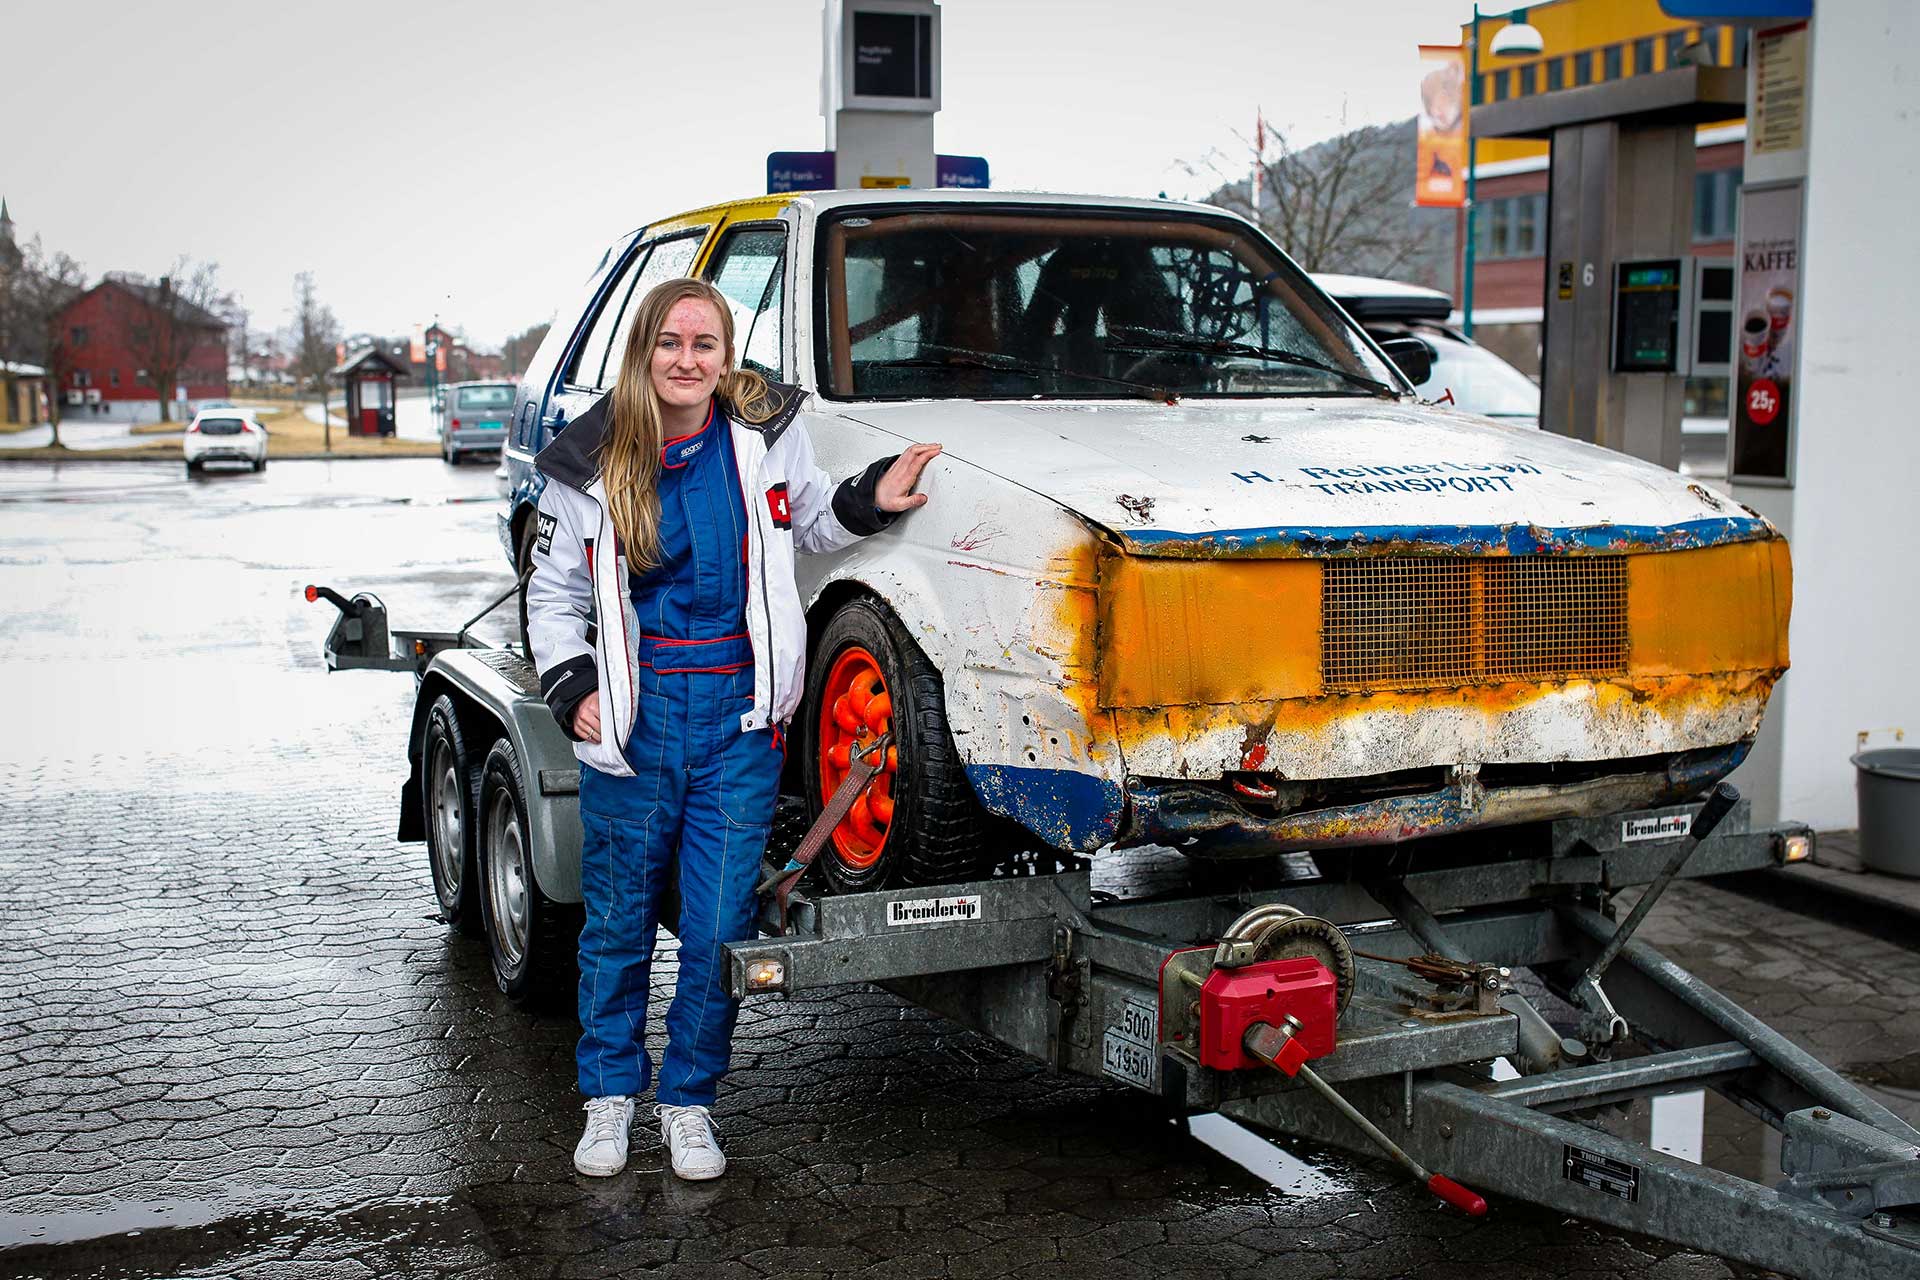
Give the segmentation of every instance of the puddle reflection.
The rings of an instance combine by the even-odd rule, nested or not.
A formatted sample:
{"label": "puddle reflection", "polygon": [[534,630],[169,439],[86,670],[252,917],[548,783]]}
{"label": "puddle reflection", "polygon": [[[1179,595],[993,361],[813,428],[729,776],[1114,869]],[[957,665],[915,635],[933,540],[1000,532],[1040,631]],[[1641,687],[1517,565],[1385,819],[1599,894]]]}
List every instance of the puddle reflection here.
{"label": "puddle reflection", "polygon": [[1701,1163],[1704,1141],[1705,1117],[1705,1090],[1696,1090],[1685,1093],[1657,1096],[1650,1100],[1649,1132],[1648,1144],[1654,1149],[1696,1164]]}
{"label": "puddle reflection", "polygon": [[1209,1112],[1189,1119],[1189,1130],[1196,1140],[1287,1194],[1303,1197],[1315,1197],[1353,1191],[1353,1184],[1331,1172],[1300,1159],[1256,1132],[1223,1115]]}

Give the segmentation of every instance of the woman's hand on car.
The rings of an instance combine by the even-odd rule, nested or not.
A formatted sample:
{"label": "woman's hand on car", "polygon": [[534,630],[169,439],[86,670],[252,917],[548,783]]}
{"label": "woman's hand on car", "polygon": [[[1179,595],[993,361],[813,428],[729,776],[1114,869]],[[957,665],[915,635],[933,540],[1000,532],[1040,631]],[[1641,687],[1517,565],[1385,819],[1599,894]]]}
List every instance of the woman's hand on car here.
{"label": "woman's hand on car", "polygon": [[578,705],[573,717],[573,733],[577,739],[594,743],[601,742],[600,709],[599,694],[597,690],[585,697]]}
{"label": "woman's hand on car", "polygon": [[900,454],[893,464],[879,479],[875,488],[875,503],[881,511],[899,513],[925,505],[929,496],[912,492],[925,466],[943,450],[939,443],[913,445]]}

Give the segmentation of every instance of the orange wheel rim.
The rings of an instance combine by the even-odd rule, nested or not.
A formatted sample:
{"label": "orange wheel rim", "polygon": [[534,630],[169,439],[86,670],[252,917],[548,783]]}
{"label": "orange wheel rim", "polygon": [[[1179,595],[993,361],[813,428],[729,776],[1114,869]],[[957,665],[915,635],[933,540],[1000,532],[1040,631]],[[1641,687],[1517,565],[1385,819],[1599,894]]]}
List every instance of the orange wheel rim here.
{"label": "orange wheel rim", "polygon": [[[850,770],[852,753],[866,748],[891,725],[892,700],[876,658],[857,644],[838,653],[825,681],[820,705],[818,770],[823,804],[831,798]],[[894,783],[898,757],[896,748],[889,748],[886,761],[831,836],[841,862],[853,869],[864,870],[876,864],[884,849],[894,810]]]}

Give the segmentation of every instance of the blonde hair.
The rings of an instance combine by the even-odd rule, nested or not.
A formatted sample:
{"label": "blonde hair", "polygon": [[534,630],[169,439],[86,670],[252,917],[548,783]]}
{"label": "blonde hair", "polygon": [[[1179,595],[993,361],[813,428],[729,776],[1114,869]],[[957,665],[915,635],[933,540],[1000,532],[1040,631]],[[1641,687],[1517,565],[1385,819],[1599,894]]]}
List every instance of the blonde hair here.
{"label": "blonde hair", "polygon": [[612,522],[630,567],[644,571],[658,565],[660,513],[658,486],[663,438],[661,405],[651,377],[652,357],[671,309],[685,299],[705,300],[717,314],[727,362],[716,391],[728,415],[756,424],[771,416],[777,406],[765,380],[758,373],[733,367],[734,331],[731,308],[725,296],[710,283],[692,278],[675,278],[656,285],[642,299],[623,354],[617,381],[608,395],[607,427],[599,451],[599,462]]}

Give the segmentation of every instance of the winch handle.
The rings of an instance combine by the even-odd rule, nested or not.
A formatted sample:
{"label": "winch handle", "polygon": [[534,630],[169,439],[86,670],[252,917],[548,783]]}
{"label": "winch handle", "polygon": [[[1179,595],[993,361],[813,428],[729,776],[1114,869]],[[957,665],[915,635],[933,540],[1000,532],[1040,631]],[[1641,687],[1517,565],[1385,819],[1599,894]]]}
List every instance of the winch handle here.
{"label": "winch handle", "polygon": [[1475,1217],[1484,1216],[1488,1210],[1484,1197],[1464,1187],[1442,1174],[1435,1173],[1430,1176],[1426,1184],[1430,1192],[1445,1202]]}
{"label": "winch handle", "polygon": [[1443,1175],[1430,1172],[1306,1064],[1304,1056],[1298,1052],[1299,1036],[1304,1024],[1289,1012],[1278,1027],[1258,1022],[1249,1028],[1243,1043],[1254,1056],[1284,1074],[1304,1080],[1415,1179],[1427,1187],[1433,1195],[1473,1216],[1484,1216],[1488,1210],[1484,1198]]}

